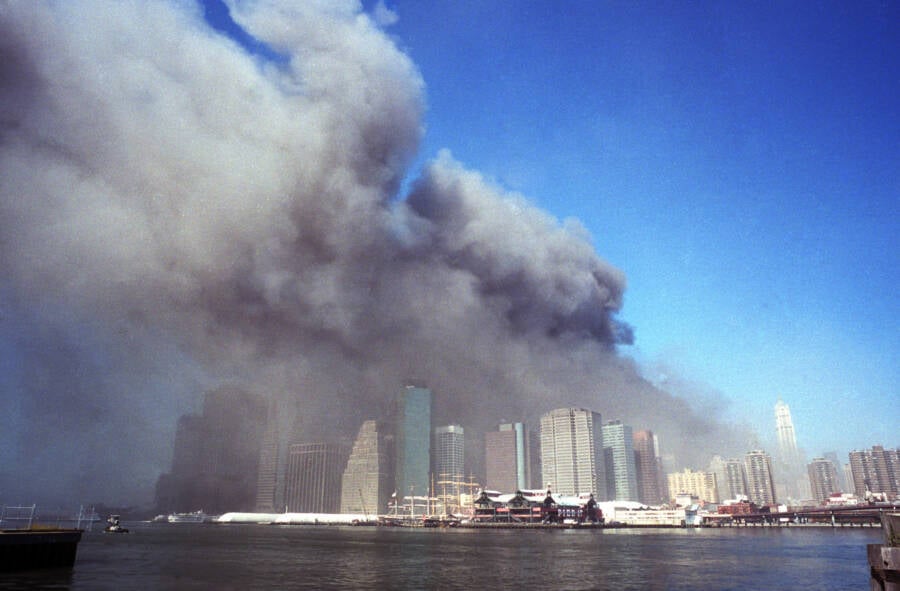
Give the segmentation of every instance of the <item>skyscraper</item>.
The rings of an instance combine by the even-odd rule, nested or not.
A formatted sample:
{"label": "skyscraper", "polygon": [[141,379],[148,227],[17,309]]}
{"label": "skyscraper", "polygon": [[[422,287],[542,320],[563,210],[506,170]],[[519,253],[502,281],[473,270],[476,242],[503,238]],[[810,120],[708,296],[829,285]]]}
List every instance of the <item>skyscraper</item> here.
{"label": "skyscraper", "polygon": [[874,493],[884,493],[888,499],[896,499],[900,490],[900,457],[897,449],[886,449],[882,446],[873,446],[870,450],[852,451],[849,455],[850,465],[855,494],[861,498],[865,497],[867,491]]}
{"label": "skyscraper", "polygon": [[656,446],[656,439],[652,431],[644,430],[633,433],[633,443],[638,490],[638,500],[642,503],[649,505],[655,505],[666,501],[661,484],[662,475],[661,464]]}
{"label": "skyscraper", "polygon": [[257,494],[260,444],[266,425],[266,405],[263,399],[236,387],[224,386],[205,394],[201,415],[184,415],[178,422],[171,472],[160,476],[156,491],[156,505],[160,512],[181,512],[202,509],[210,513],[222,513],[228,511],[252,511],[255,507]]}
{"label": "skyscraper", "polygon": [[394,487],[392,466],[393,442],[385,424],[374,420],[367,420],[361,426],[355,441],[342,477],[340,513],[380,514],[387,511],[387,504]]}
{"label": "skyscraper", "polygon": [[428,388],[413,386],[406,386],[397,395],[394,408],[395,432],[395,491],[399,497],[410,495],[427,497],[430,493],[430,481],[429,477],[431,444],[431,411],[432,393]]}
{"label": "skyscraper", "polygon": [[278,475],[278,445],[277,411],[273,402],[268,409],[267,425],[261,441],[256,496],[256,512],[271,513],[276,511],[277,506],[276,502]]}
{"label": "skyscraper", "polygon": [[288,511],[307,513],[336,513],[340,512],[341,494],[341,475],[347,460],[346,450],[341,446],[325,443],[290,444],[288,455],[288,462],[285,480],[285,503]]}
{"label": "skyscraper", "polygon": [[839,487],[837,483],[837,472],[834,465],[831,461],[824,458],[815,458],[808,466],[808,475],[812,492],[813,499],[817,501],[821,504],[834,492],[839,492]]}
{"label": "skyscraper", "polygon": [[593,493],[597,499],[605,500],[607,496],[602,439],[602,426],[600,413],[578,408],[564,408],[551,411],[541,417],[541,454],[543,482],[555,492],[567,495],[575,495],[583,493]]}
{"label": "skyscraper", "polygon": [[[737,499],[745,496],[749,498],[747,478],[745,464],[737,459],[732,458],[725,461],[725,481],[724,485],[727,490],[727,500]],[[720,496],[725,494],[720,488]]]}
{"label": "skyscraper", "polygon": [[505,492],[511,492],[530,488],[528,441],[528,434],[523,423],[500,424],[498,430],[485,433],[485,449],[486,489]]}
{"label": "skyscraper", "polygon": [[778,448],[777,460],[773,474],[784,497],[797,500],[808,498],[810,493],[803,455],[797,443],[796,433],[788,405],[779,398],[775,405],[775,419]]}
{"label": "skyscraper", "polygon": [[759,506],[770,505],[776,502],[775,486],[773,477],[771,455],[761,450],[755,450],[747,453],[744,461],[747,478],[749,500]]}
{"label": "skyscraper", "polygon": [[464,428],[458,425],[451,425],[436,428],[434,439],[434,493],[441,501],[447,512],[457,512],[460,505],[459,497],[465,476],[464,461]]}
{"label": "skyscraper", "polygon": [[638,501],[638,494],[632,428],[618,420],[609,422],[602,427],[602,433],[606,480],[606,495],[609,500]]}
{"label": "skyscraper", "polygon": [[787,463],[796,463],[799,458],[796,436],[791,416],[789,406],[779,398],[775,405],[776,433],[780,459]]}

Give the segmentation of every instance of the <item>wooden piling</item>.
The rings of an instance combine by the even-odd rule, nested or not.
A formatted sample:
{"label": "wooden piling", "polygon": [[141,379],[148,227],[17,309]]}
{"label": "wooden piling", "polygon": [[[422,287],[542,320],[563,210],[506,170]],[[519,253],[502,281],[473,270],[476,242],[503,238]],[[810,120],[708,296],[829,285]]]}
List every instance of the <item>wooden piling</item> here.
{"label": "wooden piling", "polygon": [[867,552],[871,575],[870,586],[871,591],[900,591],[900,513],[886,513],[881,516],[884,544],[868,544]]}

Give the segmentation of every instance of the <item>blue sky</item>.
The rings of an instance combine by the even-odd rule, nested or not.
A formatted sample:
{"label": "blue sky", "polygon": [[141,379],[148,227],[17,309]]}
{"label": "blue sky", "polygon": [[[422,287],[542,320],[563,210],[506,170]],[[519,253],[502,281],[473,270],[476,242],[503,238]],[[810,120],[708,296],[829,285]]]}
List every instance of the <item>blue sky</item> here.
{"label": "blue sky", "polygon": [[900,4],[888,3],[429,2],[387,2],[400,18],[386,29],[418,65],[427,86],[426,134],[418,165],[444,148],[503,187],[520,192],[559,218],[576,217],[589,229],[599,253],[626,272],[629,287],[621,317],[636,328],[636,345],[623,350],[652,368],[661,363],[719,393],[728,401],[727,417],[756,426],[765,442],[775,437],[773,407],[779,395],[790,405],[800,441],[810,455],[880,444],[897,447],[898,315],[898,202],[900,198],[900,58]]}

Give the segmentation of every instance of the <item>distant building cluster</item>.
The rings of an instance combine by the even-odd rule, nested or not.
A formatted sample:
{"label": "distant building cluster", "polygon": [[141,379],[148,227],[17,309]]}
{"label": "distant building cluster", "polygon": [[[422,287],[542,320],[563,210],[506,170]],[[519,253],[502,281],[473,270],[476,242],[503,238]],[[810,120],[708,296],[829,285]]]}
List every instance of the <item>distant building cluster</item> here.
{"label": "distant building cluster", "polygon": [[806,463],[797,442],[789,408],[780,398],[774,410],[778,453],[775,457],[758,448],[738,458],[713,457],[705,471],[688,468],[664,473],[658,438],[651,430],[635,430],[620,420],[603,422],[600,413],[582,408],[558,408],[542,414],[535,429],[522,422],[507,422],[484,434],[483,474],[476,476],[467,469],[466,431],[459,424],[433,426],[431,389],[413,384],[398,390],[386,417],[363,421],[351,446],[319,441],[282,443],[274,410],[260,398],[237,388],[221,388],[206,394],[201,414],[182,417],[178,423],[171,470],[159,478],[156,491],[156,507],[163,512],[205,511],[210,514],[231,511],[421,515],[472,512],[484,490],[493,495],[551,490],[554,495],[622,504],[620,511],[635,511],[635,505],[681,507],[693,504],[718,506],[722,513],[746,513],[749,509],[786,503],[795,505],[846,504],[861,500],[894,500],[900,492],[898,451],[877,446],[867,450],[850,452],[848,464],[843,467],[833,451]]}

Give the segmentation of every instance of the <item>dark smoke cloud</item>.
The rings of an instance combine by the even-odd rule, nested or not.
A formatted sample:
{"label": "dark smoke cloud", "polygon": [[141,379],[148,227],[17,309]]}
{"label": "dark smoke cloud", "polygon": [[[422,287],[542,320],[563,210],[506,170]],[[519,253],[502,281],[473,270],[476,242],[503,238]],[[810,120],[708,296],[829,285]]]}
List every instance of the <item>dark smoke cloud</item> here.
{"label": "dark smoke cloud", "polygon": [[424,85],[414,65],[354,2],[235,2],[229,6],[237,23],[286,59],[275,64],[251,55],[204,24],[200,8],[184,1],[83,2],[11,2],[0,5],[0,291],[8,354],[2,401],[15,409],[15,429],[4,430],[0,494],[76,496],[126,502],[148,500],[156,474],[167,469],[176,416],[197,409],[202,390],[229,381],[277,399],[306,438],[350,436],[362,420],[382,412],[392,394],[408,379],[424,380],[434,389],[437,419],[480,430],[502,419],[531,418],[560,405],[583,405],[660,433],[664,446],[685,454],[712,440],[728,446],[727,429],[641,378],[631,361],[616,355],[616,343],[630,340],[631,329],[617,318],[625,289],[624,274],[598,257],[585,230],[576,222],[561,223],[520,196],[505,193],[443,152],[427,167],[405,200],[395,198],[423,133]]}

